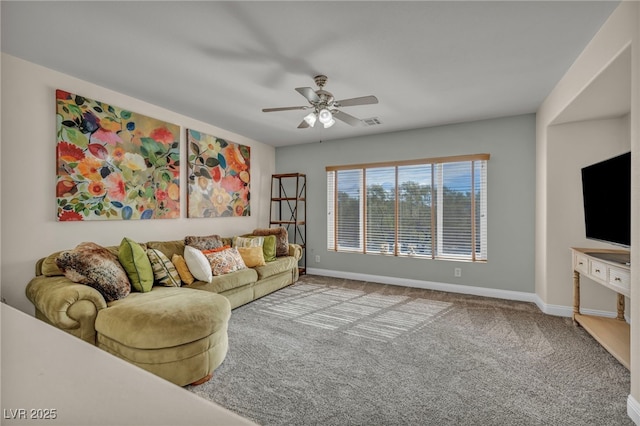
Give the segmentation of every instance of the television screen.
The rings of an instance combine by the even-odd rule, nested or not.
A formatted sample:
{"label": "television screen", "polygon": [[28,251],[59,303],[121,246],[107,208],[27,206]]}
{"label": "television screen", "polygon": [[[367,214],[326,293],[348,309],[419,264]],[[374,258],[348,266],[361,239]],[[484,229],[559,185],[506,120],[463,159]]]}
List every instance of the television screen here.
{"label": "television screen", "polygon": [[630,247],[631,197],[631,152],[582,168],[582,176],[583,198],[586,234],[587,238]]}

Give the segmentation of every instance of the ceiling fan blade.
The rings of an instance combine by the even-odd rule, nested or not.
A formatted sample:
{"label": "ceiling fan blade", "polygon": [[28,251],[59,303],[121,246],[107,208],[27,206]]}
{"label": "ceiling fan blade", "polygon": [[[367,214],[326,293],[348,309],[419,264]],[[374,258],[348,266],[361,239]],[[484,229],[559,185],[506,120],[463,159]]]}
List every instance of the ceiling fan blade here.
{"label": "ceiling fan blade", "polygon": [[262,109],[262,112],[275,112],[279,111],[298,110],[305,110],[309,108],[308,106],[295,106],[293,107],[288,107],[268,108]]}
{"label": "ceiling fan blade", "polygon": [[363,121],[349,114],[345,113],[341,111],[336,111],[334,112],[333,113],[333,117],[342,121],[352,126],[359,126],[363,125]]}
{"label": "ceiling fan blade", "polygon": [[316,103],[320,102],[320,99],[313,89],[309,87],[302,87],[294,89],[297,91],[303,96],[310,102],[313,104]]}
{"label": "ceiling fan blade", "polygon": [[298,126],[298,128],[303,129],[301,128],[306,128],[310,127],[308,123],[307,124],[306,120],[303,120]]}
{"label": "ceiling fan blade", "polygon": [[367,96],[345,99],[343,100],[335,101],[334,104],[337,107],[355,106],[357,105],[378,104],[378,99],[372,95]]}

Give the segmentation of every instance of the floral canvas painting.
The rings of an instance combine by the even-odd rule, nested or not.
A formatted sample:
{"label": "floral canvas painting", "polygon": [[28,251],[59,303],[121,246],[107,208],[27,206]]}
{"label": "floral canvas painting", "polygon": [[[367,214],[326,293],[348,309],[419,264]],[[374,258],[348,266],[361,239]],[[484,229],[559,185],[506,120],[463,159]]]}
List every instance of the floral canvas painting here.
{"label": "floral canvas painting", "polygon": [[59,221],[114,220],[155,219],[176,218],[180,217],[180,173],[179,126],[57,89],[56,94],[57,132],[57,216]]}
{"label": "floral canvas painting", "polygon": [[250,216],[250,147],[233,143],[217,137],[189,129],[187,134],[189,154],[188,216],[194,218],[242,216]]}

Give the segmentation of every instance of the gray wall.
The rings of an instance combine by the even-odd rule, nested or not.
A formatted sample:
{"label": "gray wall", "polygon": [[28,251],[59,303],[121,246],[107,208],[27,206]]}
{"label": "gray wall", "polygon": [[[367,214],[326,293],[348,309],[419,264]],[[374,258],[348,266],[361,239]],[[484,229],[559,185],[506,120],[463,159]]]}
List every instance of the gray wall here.
{"label": "gray wall", "polygon": [[[354,273],[533,293],[534,287],[535,114],[524,115],[332,141],[276,148],[276,173],[298,172],[307,174],[307,268]],[[491,157],[488,166],[488,263],[478,263],[408,258],[327,251],[326,232],[326,166],[459,155],[489,153]],[[462,277],[454,277],[454,267],[462,268]],[[315,262],[315,255],[320,255],[320,263]]]}

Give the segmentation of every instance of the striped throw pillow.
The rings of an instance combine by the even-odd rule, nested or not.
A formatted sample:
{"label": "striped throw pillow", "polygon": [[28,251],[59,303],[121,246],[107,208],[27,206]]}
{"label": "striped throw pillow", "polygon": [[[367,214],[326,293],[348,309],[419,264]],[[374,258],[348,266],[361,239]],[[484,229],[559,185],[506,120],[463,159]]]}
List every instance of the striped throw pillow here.
{"label": "striped throw pillow", "polygon": [[155,281],[166,287],[180,287],[182,284],[180,277],[177,270],[171,261],[167,257],[166,255],[159,250],[155,249],[148,249],[147,254],[152,266]]}

